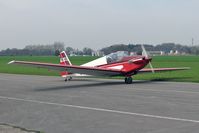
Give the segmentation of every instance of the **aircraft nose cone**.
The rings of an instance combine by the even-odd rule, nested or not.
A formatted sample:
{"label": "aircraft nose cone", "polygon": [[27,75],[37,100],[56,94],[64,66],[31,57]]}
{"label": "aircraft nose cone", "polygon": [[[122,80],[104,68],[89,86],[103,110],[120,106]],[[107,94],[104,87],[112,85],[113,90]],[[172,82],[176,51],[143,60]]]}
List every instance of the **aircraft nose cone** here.
{"label": "aircraft nose cone", "polygon": [[152,58],[150,57],[149,56],[146,60],[150,62],[151,60],[152,62]]}

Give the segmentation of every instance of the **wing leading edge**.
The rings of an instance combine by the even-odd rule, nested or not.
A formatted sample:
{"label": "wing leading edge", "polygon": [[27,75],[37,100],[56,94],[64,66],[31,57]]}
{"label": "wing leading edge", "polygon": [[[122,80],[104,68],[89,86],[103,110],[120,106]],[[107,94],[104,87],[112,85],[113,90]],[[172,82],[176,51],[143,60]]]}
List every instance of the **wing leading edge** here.
{"label": "wing leading edge", "polygon": [[62,71],[66,71],[70,73],[76,73],[89,75],[100,76],[112,76],[123,75],[124,73],[125,72],[115,69],[100,68],[94,67],[81,66],[71,65],[63,65],[57,64],[45,63],[35,62],[19,61],[12,61],[7,64],[14,64],[26,66],[30,66],[38,68],[46,68],[52,70]]}
{"label": "wing leading edge", "polygon": [[[172,71],[186,70],[191,69],[188,67],[180,67],[176,68],[153,68],[154,72],[159,72]],[[144,73],[151,72],[153,71],[149,68],[145,68],[140,70],[139,69],[138,73]]]}

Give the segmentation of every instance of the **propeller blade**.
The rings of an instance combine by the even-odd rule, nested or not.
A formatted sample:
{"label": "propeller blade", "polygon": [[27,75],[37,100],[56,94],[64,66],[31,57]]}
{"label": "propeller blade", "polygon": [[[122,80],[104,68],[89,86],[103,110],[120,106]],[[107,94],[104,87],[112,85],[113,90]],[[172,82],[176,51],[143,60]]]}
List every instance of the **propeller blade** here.
{"label": "propeller blade", "polygon": [[152,73],[155,73],[154,69],[151,63],[151,62],[150,60],[149,65],[151,69]]}
{"label": "propeller blade", "polygon": [[148,58],[149,57],[143,44],[141,45],[143,56],[144,56]]}
{"label": "propeller blade", "polygon": [[[141,46],[143,52],[143,56],[147,57],[148,59],[149,56],[143,44]],[[156,73],[155,72],[151,63],[151,61],[149,61],[149,65],[151,69],[152,73]]]}

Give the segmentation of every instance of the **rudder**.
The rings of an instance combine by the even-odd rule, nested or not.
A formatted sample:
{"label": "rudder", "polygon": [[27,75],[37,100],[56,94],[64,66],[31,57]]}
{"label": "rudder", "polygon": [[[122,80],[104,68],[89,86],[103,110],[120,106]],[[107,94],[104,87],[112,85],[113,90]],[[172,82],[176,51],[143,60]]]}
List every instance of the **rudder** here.
{"label": "rudder", "polygon": [[63,52],[60,52],[60,64],[65,65],[72,65],[65,51],[61,51]]}
{"label": "rudder", "polygon": [[[72,65],[65,51],[61,51],[63,52],[60,52],[60,64],[63,65]],[[66,71],[64,71],[59,74],[63,77],[68,77],[66,76],[70,74]]]}

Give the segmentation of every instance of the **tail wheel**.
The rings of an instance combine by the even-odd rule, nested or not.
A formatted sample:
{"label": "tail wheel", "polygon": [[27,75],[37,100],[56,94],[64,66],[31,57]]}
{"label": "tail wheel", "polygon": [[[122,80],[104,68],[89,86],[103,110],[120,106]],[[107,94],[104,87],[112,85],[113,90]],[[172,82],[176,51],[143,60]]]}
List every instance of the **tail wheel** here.
{"label": "tail wheel", "polygon": [[72,80],[72,77],[70,76],[68,77],[66,77],[64,81],[66,82]]}
{"label": "tail wheel", "polygon": [[132,77],[125,77],[125,83],[128,84],[132,84],[133,80]]}
{"label": "tail wheel", "polygon": [[72,78],[71,75],[68,79],[69,81],[73,79]]}

